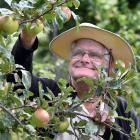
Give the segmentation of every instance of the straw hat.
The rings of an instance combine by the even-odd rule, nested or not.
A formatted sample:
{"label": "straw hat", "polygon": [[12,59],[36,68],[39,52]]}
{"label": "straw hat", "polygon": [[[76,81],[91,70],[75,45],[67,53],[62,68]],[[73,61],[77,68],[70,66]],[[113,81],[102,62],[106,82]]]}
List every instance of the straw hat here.
{"label": "straw hat", "polygon": [[126,41],[116,34],[111,32],[104,29],[102,29],[92,24],[88,23],[83,23],[79,25],[79,29],[76,27],[74,27],[62,33],[53,39],[50,43],[50,48],[52,52],[64,59],[68,60],[70,55],[71,49],[71,45],[73,41],[83,38],[86,38],[93,39],[103,44],[106,48],[111,49],[113,58],[115,62],[118,60],[120,60],[124,62],[126,67],[130,64],[128,63],[135,64],[135,59],[132,50],[130,46]]}

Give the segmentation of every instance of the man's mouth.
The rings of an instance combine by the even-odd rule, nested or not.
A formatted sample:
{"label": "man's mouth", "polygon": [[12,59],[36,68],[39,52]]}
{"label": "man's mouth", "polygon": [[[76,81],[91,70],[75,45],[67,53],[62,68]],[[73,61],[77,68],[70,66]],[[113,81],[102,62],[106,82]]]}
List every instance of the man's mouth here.
{"label": "man's mouth", "polygon": [[86,68],[92,70],[97,70],[97,68],[95,67],[88,67],[76,66],[76,68]]}

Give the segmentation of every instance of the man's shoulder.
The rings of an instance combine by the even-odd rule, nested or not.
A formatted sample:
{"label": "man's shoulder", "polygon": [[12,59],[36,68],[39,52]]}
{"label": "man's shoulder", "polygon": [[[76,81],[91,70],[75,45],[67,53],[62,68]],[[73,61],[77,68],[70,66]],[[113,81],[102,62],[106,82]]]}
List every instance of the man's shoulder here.
{"label": "man's shoulder", "polygon": [[60,91],[60,89],[58,85],[56,80],[45,78],[39,78],[39,80],[42,84],[44,91],[48,91],[48,89],[52,91],[55,96],[57,96]]}
{"label": "man's shoulder", "polygon": [[124,106],[126,109],[127,105],[127,102],[125,98],[121,96],[117,96],[117,102],[118,106]]}
{"label": "man's shoulder", "polygon": [[126,99],[124,97],[118,96],[117,97],[117,106],[116,110],[119,116],[123,116],[128,117],[128,113],[126,113],[127,103]]}

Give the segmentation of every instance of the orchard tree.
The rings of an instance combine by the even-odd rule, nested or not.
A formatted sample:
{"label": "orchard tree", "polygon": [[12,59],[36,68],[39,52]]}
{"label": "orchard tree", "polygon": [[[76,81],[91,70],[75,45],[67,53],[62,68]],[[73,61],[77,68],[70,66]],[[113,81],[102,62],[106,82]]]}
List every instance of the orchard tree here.
{"label": "orchard tree", "polygon": [[[73,18],[78,28],[79,21],[79,17],[74,11],[78,8],[80,4],[78,0],[31,0],[27,1],[23,0],[5,0],[0,3],[1,6],[0,11],[0,73],[0,140],[34,140],[45,139],[49,140],[55,138],[60,133],[68,132],[69,134],[73,135],[79,139],[87,140],[94,136],[95,138],[103,135],[106,126],[125,135],[131,139],[138,139],[137,130],[135,130],[134,123],[131,119],[128,119],[118,116],[115,110],[117,103],[116,99],[117,95],[127,96],[127,99],[130,103],[127,108],[127,112],[131,110],[133,103],[131,99],[132,93],[129,92],[128,86],[124,86],[132,79],[138,75],[130,66],[126,71],[121,62],[118,63],[119,69],[113,73],[115,75],[109,78],[103,70],[100,78],[96,81],[86,78],[82,78],[78,80],[84,80],[91,88],[89,92],[81,99],[73,99],[71,95],[74,94],[74,90],[71,86],[67,86],[68,82],[64,79],[58,79],[58,85],[61,91],[57,97],[48,89],[48,94],[44,93],[41,83],[39,83],[39,96],[33,100],[29,100],[33,93],[29,91],[31,83],[31,76],[30,72],[26,71],[25,68],[19,65],[15,64],[14,59],[9,49],[13,38],[18,36],[21,30],[26,31],[30,31],[34,36],[41,32],[49,33],[48,31],[54,32],[57,24],[58,29],[62,29],[64,24]],[[110,124],[100,122],[100,113],[102,110],[101,106],[97,108],[97,116],[94,121],[91,117],[78,112],[82,110],[81,106],[84,102],[93,100],[93,92],[96,96],[100,96],[99,104],[110,103],[109,110],[109,114],[113,121],[115,118],[127,120],[131,123],[131,133],[127,134],[118,127],[114,121]],[[73,122],[72,120],[80,116],[83,118],[78,122]],[[8,81],[12,77],[14,78],[14,82]],[[69,126],[71,126],[73,131],[69,130]],[[44,96],[49,99],[48,100],[44,100]],[[111,94],[109,99],[107,93]]]}

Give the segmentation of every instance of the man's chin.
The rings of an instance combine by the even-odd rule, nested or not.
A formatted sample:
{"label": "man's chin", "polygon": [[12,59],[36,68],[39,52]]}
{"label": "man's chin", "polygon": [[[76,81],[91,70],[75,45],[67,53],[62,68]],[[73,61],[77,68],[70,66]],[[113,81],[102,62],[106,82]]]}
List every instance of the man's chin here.
{"label": "man's chin", "polygon": [[77,80],[84,77],[91,79],[95,79],[94,80],[98,78],[99,77],[96,73],[96,75],[91,75],[93,76],[84,74],[82,75],[78,75],[73,77],[74,80]]}

